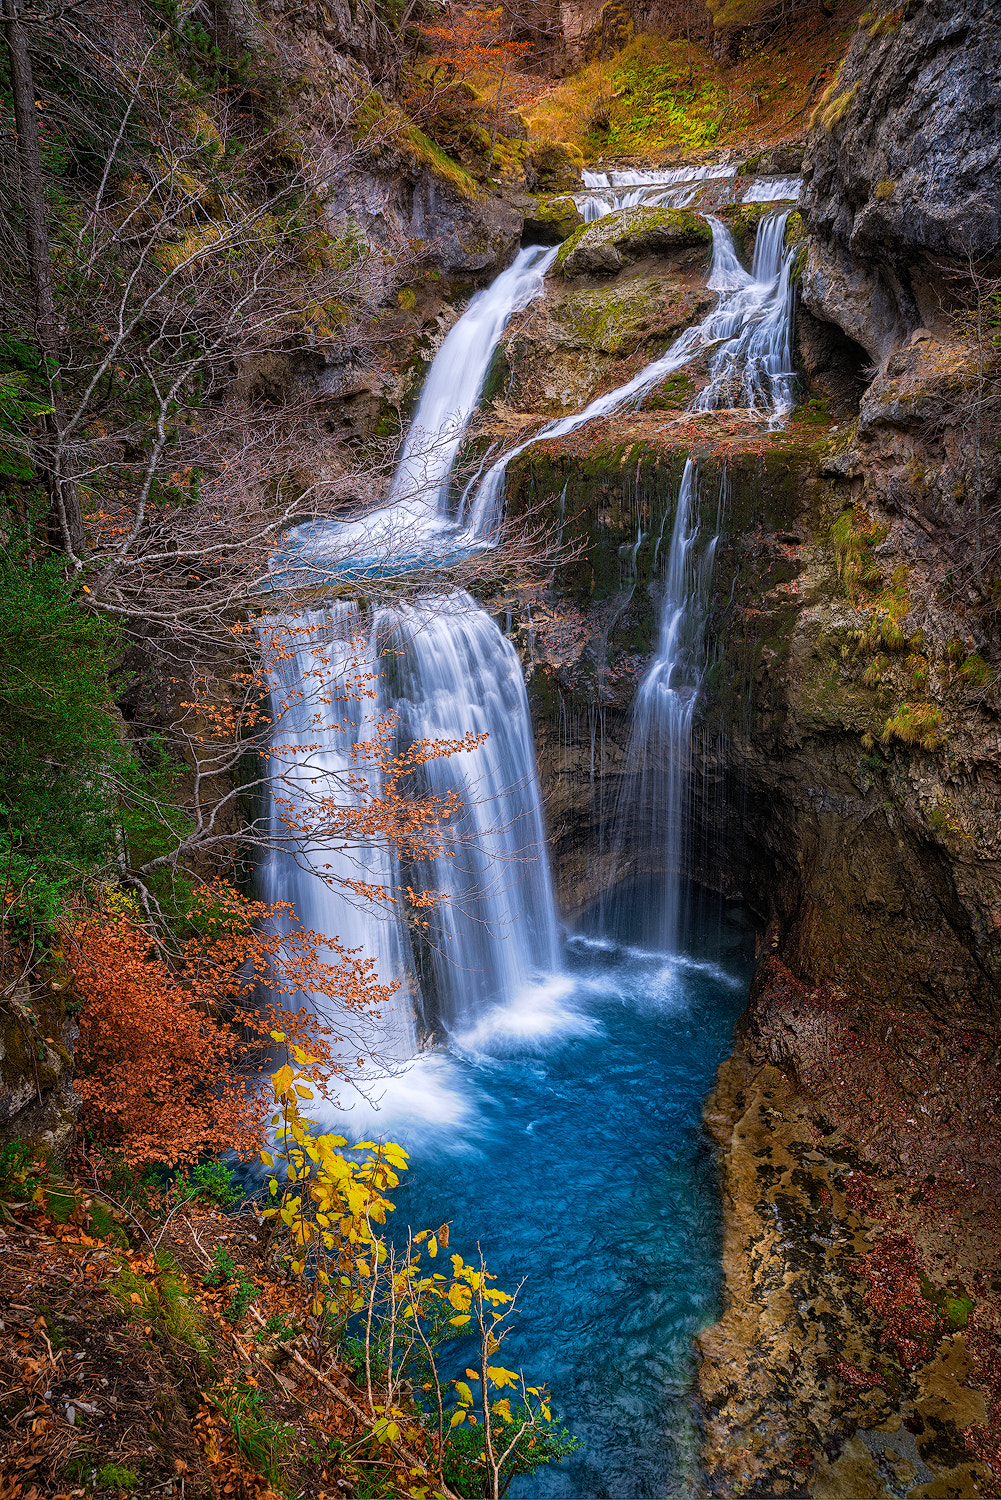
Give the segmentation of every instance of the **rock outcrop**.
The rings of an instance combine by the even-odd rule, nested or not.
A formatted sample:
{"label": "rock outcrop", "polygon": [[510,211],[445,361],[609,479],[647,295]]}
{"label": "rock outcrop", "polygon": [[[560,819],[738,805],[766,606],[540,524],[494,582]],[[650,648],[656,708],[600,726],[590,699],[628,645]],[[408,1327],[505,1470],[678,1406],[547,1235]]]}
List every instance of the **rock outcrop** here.
{"label": "rock outcrop", "polygon": [[811,231],[810,257],[802,288],[807,308],[837,325],[881,362],[918,327],[935,327],[950,300],[943,282],[941,257],[961,262],[995,257],[1001,244],[1001,91],[997,86],[997,61],[1001,44],[1001,16],[991,0],[921,0],[872,16],[859,29],[839,73],[819,106],[805,161],[802,207]]}

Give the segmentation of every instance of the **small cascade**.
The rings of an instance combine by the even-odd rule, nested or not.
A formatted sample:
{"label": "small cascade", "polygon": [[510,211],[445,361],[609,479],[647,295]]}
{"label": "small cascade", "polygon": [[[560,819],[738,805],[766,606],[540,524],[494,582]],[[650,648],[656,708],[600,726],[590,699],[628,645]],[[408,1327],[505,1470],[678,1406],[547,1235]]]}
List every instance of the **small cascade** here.
{"label": "small cascade", "polygon": [[736,163],[718,163],[670,169],[623,169],[606,172],[583,171],[582,178],[586,192],[575,195],[575,201],[586,222],[591,222],[615,210],[639,206],[662,206],[678,209],[696,206],[703,210],[740,202],[768,202],[795,199],[798,195],[801,179],[789,177],[763,177],[750,179],[737,173]]}
{"label": "small cascade", "polygon": [[691,409],[698,412],[740,406],[767,418],[770,426],[780,425],[794,405],[794,377],[791,348],[793,305],[790,282],[794,251],[783,248],[789,211],[769,216],[759,227],[750,277],[737,264],[720,273],[732,294],[717,312],[716,326],[722,342],[709,358],[709,382],[696,398]]}
{"label": "small cascade", "polygon": [[647,847],[655,851],[656,868],[662,881],[660,907],[650,941],[659,951],[677,952],[681,924],[683,877],[688,867],[686,853],[689,837],[688,798],[693,720],[705,666],[704,631],[717,535],[699,552],[699,499],[697,466],[688,458],[681,479],[663,583],[658,644],[635,700],[623,795],[616,817],[616,864],[622,868],[624,847]]}
{"label": "small cascade", "polygon": [[772,202],[798,199],[802,179],[795,177],[784,177],[782,178],[763,178],[754,180],[747,189],[742,199],[743,203]]}
{"label": "small cascade", "polygon": [[479,399],[493,355],[510,317],[543,293],[545,276],[558,250],[534,245],[521,251],[512,263],[489,287],[475,294],[463,314],[450,331],[431,365],[390,491],[389,503],[349,523],[332,521],[291,529],[286,538],[277,570],[301,583],[348,576],[373,577],[444,561],[462,542],[449,506],[449,479],[462,438]]}
{"label": "small cascade", "polygon": [[463,591],[380,615],[378,623],[384,676],[393,682],[392,699],[403,741],[457,739],[470,732],[487,734],[484,744],[474,752],[431,761],[423,769],[427,791],[439,799],[458,792],[463,810],[450,828],[447,846],[433,862],[416,864],[406,877],[416,889],[435,893],[440,899],[428,912],[429,983],[435,1014],[425,1016],[430,1028],[436,1021],[448,1028],[467,1022],[489,1002],[513,998],[534,977],[559,967],[560,948],[524,675],[517,653],[489,616]]}
{"label": "small cascade", "polygon": [[[363,840],[355,844],[314,836],[324,797],[357,808],[379,793],[377,774],[362,769],[353,757],[357,746],[372,739],[384,705],[369,683],[377,670],[371,626],[355,604],[342,603],[307,612],[287,622],[288,646],[271,670],[271,716],[276,727],[270,752],[272,787],[270,814],[272,851],[258,872],[265,900],[291,903],[303,927],[325,935],[373,960],[375,981],[386,985],[406,975],[404,937],[392,906],[350,894],[348,880],[388,892],[397,881],[389,851]],[[379,1061],[400,1062],[413,1055],[417,1045],[411,993],[404,984],[365,1035],[366,1050]],[[321,997],[302,996],[331,1021],[353,1025],[346,1016],[329,1016],[329,1001]],[[347,1037],[349,1056],[357,1055],[357,1047]],[[296,822],[313,834],[295,832]]]}
{"label": "small cascade", "polygon": [[708,288],[719,293],[716,305],[702,322],[684,331],[665,353],[622,386],[594,400],[579,413],[555,421],[498,459],[484,476],[463,515],[470,534],[486,539],[495,529],[502,511],[507,466],[513,458],[541,439],[564,436],[593,419],[639,403],[647,392],[710,345],[719,345],[710,362],[710,386],[705,405],[695,404],[698,411],[735,403],[726,401],[738,369],[745,378],[740,392],[748,397],[742,403],[779,421],[792,405],[791,321],[792,317],[791,252],[783,256],[782,247],[788,212],[766,218],[759,230],[753,271],[750,275],[741,267],[729,228],[718,219],[710,218],[713,237],[712,262]]}

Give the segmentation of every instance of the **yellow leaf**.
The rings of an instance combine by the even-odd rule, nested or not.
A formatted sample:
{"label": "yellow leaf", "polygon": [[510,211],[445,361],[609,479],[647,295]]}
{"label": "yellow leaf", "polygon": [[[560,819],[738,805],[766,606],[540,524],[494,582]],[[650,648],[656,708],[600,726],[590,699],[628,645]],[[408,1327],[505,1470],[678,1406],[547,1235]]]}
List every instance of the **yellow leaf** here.
{"label": "yellow leaf", "polygon": [[429,1257],[434,1258],[437,1256],[438,1248],[437,1238],[433,1235],[429,1238],[428,1247]]}
{"label": "yellow leaf", "polygon": [[470,1316],[468,1315],[454,1317],[448,1320],[452,1326],[460,1327],[470,1322]]}
{"label": "yellow leaf", "polygon": [[273,1156],[268,1151],[261,1151],[260,1156],[261,1161],[269,1166],[273,1166],[274,1164]]}
{"label": "yellow leaf", "polygon": [[276,1100],[283,1094],[287,1092],[293,1083],[294,1075],[292,1068],[286,1064],[275,1073],[272,1079]]}
{"label": "yellow leaf", "polygon": [[450,1422],[450,1427],[454,1428],[464,1422],[466,1415],[465,1411],[460,1410],[453,1413]]}
{"label": "yellow leaf", "polygon": [[297,1083],[294,1085],[295,1091],[301,1098],[312,1099],[314,1096],[312,1090],[301,1084]]}
{"label": "yellow leaf", "polygon": [[491,1411],[501,1417],[503,1421],[509,1424],[513,1422],[513,1415],[511,1410],[510,1401],[506,1398],[502,1398],[492,1404]]}
{"label": "yellow leaf", "polygon": [[487,1366],[487,1375],[492,1384],[499,1388],[507,1386],[517,1386],[519,1379],[518,1373],[501,1367],[493,1367]]}
{"label": "yellow leaf", "polygon": [[270,1034],[273,1040],[277,1043],[284,1043],[286,1039],[286,1034],[278,1031],[271,1031]]}
{"label": "yellow leaf", "polygon": [[454,1384],[459,1395],[465,1405],[470,1405],[473,1399],[472,1392],[468,1384],[464,1381],[455,1381]]}

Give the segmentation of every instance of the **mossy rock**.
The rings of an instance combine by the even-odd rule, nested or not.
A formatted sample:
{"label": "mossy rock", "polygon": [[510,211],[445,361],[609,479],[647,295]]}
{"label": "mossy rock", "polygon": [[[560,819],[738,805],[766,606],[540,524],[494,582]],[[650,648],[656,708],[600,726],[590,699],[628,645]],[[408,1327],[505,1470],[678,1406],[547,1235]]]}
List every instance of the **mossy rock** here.
{"label": "mossy rock", "polygon": [[524,233],[529,240],[544,244],[559,244],[584,225],[584,220],[570,195],[547,195],[535,199],[535,208],[525,215]]}
{"label": "mossy rock", "polygon": [[663,208],[635,207],[617,211],[579,229],[564,242],[558,254],[556,264],[566,277],[615,275],[629,263],[649,255],[676,255],[680,252],[712,244],[712,232],[706,220],[693,212]]}
{"label": "mossy rock", "polygon": [[528,162],[535,175],[537,187],[545,193],[562,193],[580,191],[583,185],[582,180],[583,155],[577,148],[562,142],[550,142],[534,147],[528,154]]}
{"label": "mossy rock", "polygon": [[698,307],[685,297],[681,285],[658,277],[641,277],[610,288],[573,290],[550,304],[551,315],[575,341],[580,341],[598,353],[621,357],[658,338],[667,341],[696,316]]}

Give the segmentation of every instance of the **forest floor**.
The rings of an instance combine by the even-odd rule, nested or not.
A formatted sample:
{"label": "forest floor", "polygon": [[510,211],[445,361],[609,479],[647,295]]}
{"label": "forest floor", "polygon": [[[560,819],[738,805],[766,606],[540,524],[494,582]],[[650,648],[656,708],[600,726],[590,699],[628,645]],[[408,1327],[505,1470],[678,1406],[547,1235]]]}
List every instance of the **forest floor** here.
{"label": "forest floor", "polygon": [[588,164],[627,159],[648,167],[681,154],[737,147],[749,154],[774,144],[804,137],[821,94],[833,80],[866,7],[863,0],[852,0],[829,17],[819,8],[792,26],[777,25],[773,36],[735,59],[715,58],[710,51],[682,39],[639,34],[619,52],[590,63],[576,73],[541,87],[537,75],[519,75],[512,88],[530,100],[522,110],[531,140],[559,140],[579,148]]}
{"label": "forest floor", "polygon": [[252,1210],[230,1214],[203,1203],[116,1206],[80,1180],[54,1180],[41,1175],[23,1181],[19,1197],[0,1206],[0,1500],[69,1500],[84,1496],[186,1496],[193,1500],[267,1500],[293,1494],[328,1500],[345,1495],[428,1494],[405,1429],[398,1444],[377,1444],[354,1376],[365,1377],[307,1339],[301,1302],[306,1294],[269,1257],[269,1232]]}

